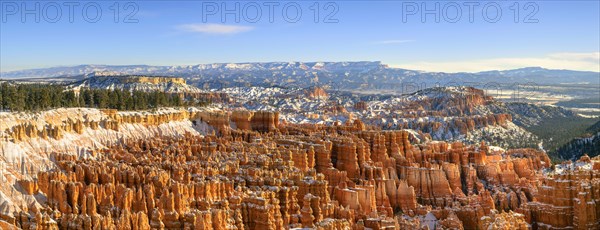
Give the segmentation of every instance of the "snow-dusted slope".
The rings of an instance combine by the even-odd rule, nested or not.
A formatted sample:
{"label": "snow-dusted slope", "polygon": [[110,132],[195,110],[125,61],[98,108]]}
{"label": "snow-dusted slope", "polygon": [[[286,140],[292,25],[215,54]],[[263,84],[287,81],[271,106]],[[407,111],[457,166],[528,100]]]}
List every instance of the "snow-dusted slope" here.
{"label": "snow-dusted slope", "polygon": [[[227,107],[242,107],[253,110],[259,109],[279,111],[281,119],[293,123],[308,123],[331,124],[339,121],[343,123],[349,119],[357,118],[368,124],[387,129],[411,129],[429,134],[434,140],[458,140],[470,143],[477,143],[485,141],[491,144],[506,147],[537,147],[538,137],[512,122],[514,118],[531,120],[540,119],[536,112],[544,110],[538,109],[533,109],[531,114],[527,113],[517,116],[511,114],[521,114],[523,110],[517,110],[507,104],[499,102],[484,94],[484,91],[469,87],[456,87],[432,88],[405,95],[366,99],[360,96],[329,90],[328,98],[310,98],[304,89],[295,87],[234,87],[221,90],[234,98],[236,103],[222,106]],[[535,104],[530,106],[538,108]]]}
{"label": "snow-dusted slope", "polygon": [[82,87],[96,89],[102,89],[134,91],[141,91],[148,92],[157,91],[169,93],[203,93],[204,91],[196,87],[186,84],[186,81],[182,78],[165,77],[145,76],[134,76],[124,75],[122,76],[104,75],[92,76],[83,80],[72,83],[67,87],[74,89],[78,89]]}
{"label": "snow-dusted slope", "polygon": [[[161,115],[167,118],[182,118],[191,111],[178,109],[162,109],[152,112],[107,112],[95,109],[81,108],[72,108],[68,109],[58,109],[36,113],[0,113],[0,182],[4,186],[0,186],[0,211],[5,212],[12,211],[14,204],[20,204],[25,207],[36,201],[35,197],[26,195],[19,192],[20,186],[17,182],[22,179],[34,179],[39,171],[53,168],[54,164],[51,157],[52,152],[72,153],[82,157],[94,157],[91,150],[114,144],[124,139],[141,139],[153,136],[178,136],[186,134],[203,135],[202,130],[206,130],[203,124],[193,125],[189,119],[160,119]],[[80,134],[74,130],[64,130],[60,136],[32,137],[25,136],[22,140],[15,140],[12,132],[26,124],[30,125],[28,130],[43,129],[50,126],[59,127],[67,123],[76,123],[78,120],[84,123]],[[120,125],[108,127],[108,121],[115,121]]]}

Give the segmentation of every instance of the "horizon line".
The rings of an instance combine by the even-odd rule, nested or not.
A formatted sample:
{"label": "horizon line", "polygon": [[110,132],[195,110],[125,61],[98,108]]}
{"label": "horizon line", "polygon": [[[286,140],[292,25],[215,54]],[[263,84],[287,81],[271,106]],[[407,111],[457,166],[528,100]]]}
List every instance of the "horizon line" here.
{"label": "horizon line", "polygon": [[[549,70],[562,70],[584,72],[600,73],[600,71],[567,69],[563,68],[549,68],[541,66],[527,66],[516,68],[496,69],[492,69],[477,71],[433,71],[420,69],[406,68],[400,67],[400,65],[395,65],[387,64],[382,61],[375,60],[375,61],[364,60],[362,61],[258,61],[254,62],[250,61],[240,62],[215,62],[207,63],[187,64],[165,65],[137,64],[86,64],[64,65],[60,65],[48,67],[42,67],[28,68],[6,71],[0,71],[0,75],[24,71],[29,71],[59,68],[72,68],[82,66],[95,66],[118,67],[137,66],[160,67],[178,67],[202,65],[223,64],[256,64],[279,63],[359,63],[363,62],[378,63],[388,69],[400,69],[430,73],[478,73],[496,71],[506,71],[524,69],[533,68],[537,68]],[[97,70],[92,72],[98,72]]]}

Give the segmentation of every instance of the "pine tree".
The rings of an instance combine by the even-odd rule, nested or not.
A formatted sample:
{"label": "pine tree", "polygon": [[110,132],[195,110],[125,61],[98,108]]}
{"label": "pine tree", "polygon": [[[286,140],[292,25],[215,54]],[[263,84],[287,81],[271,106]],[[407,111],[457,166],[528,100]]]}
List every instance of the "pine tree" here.
{"label": "pine tree", "polygon": [[34,111],[62,107],[80,107],[103,108],[111,108],[121,110],[144,110],[150,108],[158,108],[166,106],[199,105],[205,105],[206,103],[196,101],[192,98],[183,98],[182,95],[168,93],[157,91],[153,92],[113,90],[99,89],[82,89],[77,93],[62,86],[58,85],[32,84],[13,84],[5,82],[0,84],[0,110],[17,111]]}

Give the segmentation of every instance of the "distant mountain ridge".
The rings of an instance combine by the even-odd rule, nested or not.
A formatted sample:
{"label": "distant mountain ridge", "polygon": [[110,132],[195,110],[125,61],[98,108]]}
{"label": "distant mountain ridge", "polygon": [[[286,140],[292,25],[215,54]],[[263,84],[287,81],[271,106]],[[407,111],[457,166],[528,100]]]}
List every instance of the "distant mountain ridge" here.
{"label": "distant mountain ridge", "polygon": [[510,70],[496,71],[487,71],[475,73],[457,73],[429,72],[390,67],[378,61],[363,61],[359,62],[259,62],[237,63],[221,63],[175,66],[123,65],[82,65],[67,67],[58,67],[13,71],[0,73],[0,77],[4,79],[45,78],[75,78],[81,80],[87,75],[96,72],[106,72],[121,75],[153,75],[183,77],[191,84],[198,86],[210,81],[214,87],[227,87],[248,84],[264,86],[294,84],[300,87],[306,87],[312,84],[336,84],[336,87],[347,89],[396,89],[408,84],[426,84],[426,88],[438,85],[460,84],[465,82],[483,84],[478,88],[494,87],[494,83],[505,84],[524,83],[547,84],[600,84],[600,73],[596,72],[546,69],[538,67],[532,67]]}
{"label": "distant mountain ridge", "polygon": [[57,67],[30,69],[4,72],[1,73],[2,77],[9,79],[29,77],[33,78],[56,77],[75,76],[89,74],[96,72],[112,72],[116,74],[157,75],[180,74],[198,74],[225,71],[274,71],[287,69],[288,70],[301,70],[328,71],[335,72],[343,70],[360,71],[368,71],[372,69],[389,68],[387,65],[381,64],[381,62],[366,62],[259,62],[237,63],[221,63],[190,65],[170,66],[132,65],[82,65],[63,67]]}

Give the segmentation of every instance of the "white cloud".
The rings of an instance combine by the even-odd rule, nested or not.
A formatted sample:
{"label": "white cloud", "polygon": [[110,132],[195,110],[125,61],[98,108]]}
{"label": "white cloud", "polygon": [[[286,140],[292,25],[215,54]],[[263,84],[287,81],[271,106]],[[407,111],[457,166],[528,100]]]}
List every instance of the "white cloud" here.
{"label": "white cloud", "polygon": [[232,25],[219,24],[209,23],[197,23],[195,24],[188,24],[178,25],[176,29],[187,32],[199,33],[210,34],[233,34],[250,31],[255,28],[250,26]]}
{"label": "white cloud", "polygon": [[498,58],[474,60],[431,62],[416,62],[391,65],[395,67],[436,72],[475,72],[491,70],[503,70],[527,67],[542,67],[552,69],[563,69],[587,71],[600,71],[600,52],[591,52],[587,53],[555,53],[540,57]]}
{"label": "white cloud", "polygon": [[403,43],[414,42],[414,40],[385,40],[381,41],[378,41],[373,44],[399,44]]}
{"label": "white cloud", "polygon": [[600,52],[592,52],[588,53],[559,53],[547,55],[551,58],[564,60],[562,59],[571,60],[587,61],[591,62],[598,63],[600,62]]}

